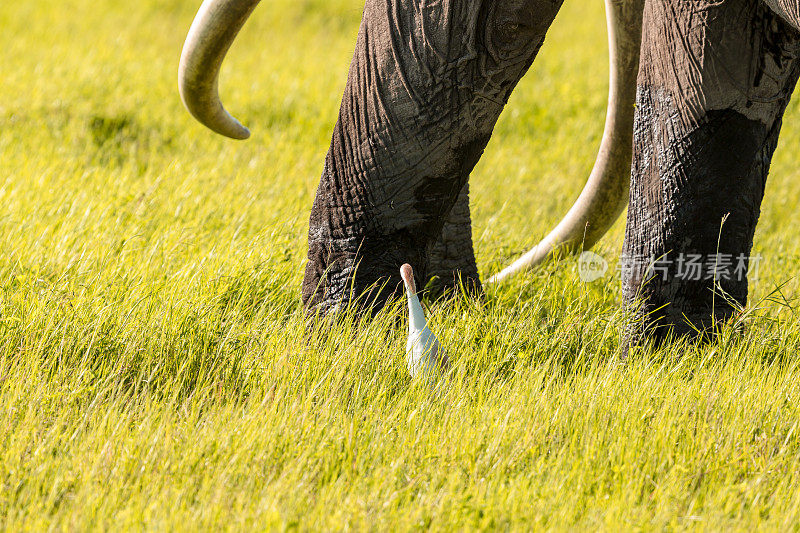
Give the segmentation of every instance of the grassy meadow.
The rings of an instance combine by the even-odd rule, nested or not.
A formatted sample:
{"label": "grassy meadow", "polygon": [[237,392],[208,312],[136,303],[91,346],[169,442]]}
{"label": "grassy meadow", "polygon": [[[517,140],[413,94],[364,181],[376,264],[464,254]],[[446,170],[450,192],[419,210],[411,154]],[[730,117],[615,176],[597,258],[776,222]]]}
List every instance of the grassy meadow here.
{"label": "grassy meadow", "polygon": [[[327,335],[307,334],[299,293],[306,252],[307,219],[344,85],[362,7],[361,0],[270,0],[259,7],[226,61],[220,90],[229,109],[254,131],[250,142],[226,141],[201,127],[182,109],[175,83],[181,45],[200,0],[39,0],[0,3],[0,465],[0,528],[11,531],[100,529],[241,530],[584,529],[796,530],[800,519],[800,329],[797,314],[800,206],[800,107],[791,105],[770,180],[755,249],[764,258],[742,336],[726,333],[717,345],[703,348],[680,345],[619,361],[622,316],[617,275],[584,285],[571,258],[487,291],[486,301],[460,299],[430,306],[431,324],[456,363],[437,394],[412,381],[405,371],[403,301],[370,320],[343,317]],[[607,59],[602,2],[567,1],[531,74],[520,84],[472,181],[476,247],[482,275],[495,272],[544,235],[577,196],[593,162],[606,109]],[[618,256],[624,227],[621,221],[597,249],[610,259]]]}

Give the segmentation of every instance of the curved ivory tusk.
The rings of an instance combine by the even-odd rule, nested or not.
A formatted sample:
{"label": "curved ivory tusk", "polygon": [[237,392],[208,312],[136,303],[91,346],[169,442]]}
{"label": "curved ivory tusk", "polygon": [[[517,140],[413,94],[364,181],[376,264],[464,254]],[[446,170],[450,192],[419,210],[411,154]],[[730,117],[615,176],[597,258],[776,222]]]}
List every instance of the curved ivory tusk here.
{"label": "curved ivory tusk", "polygon": [[609,100],[604,135],[593,170],[583,191],[569,212],[553,231],[535,247],[507,268],[489,279],[489,283],[497,282],[541,264],[555,251],[563,249],[572,252],[590,248],[607,232],[627,206],[630,182],[632,150],[632,138],[638,69],[639,64],[644,0],[606,0],[606,8],[609,38],[610,74]]}
{"label": "curved ivory tusk", "polygon": [[185,106],[194,117],[203,124],[217,133],[236,139],[247,139],[250,135],[249,130],[227,112],[221,103],[218,92],[218,81],[220,68],[227,52],[241,28],[260,0],[205,0],[198,11],[185,42],[181,57],[179,69],[179,90]]}

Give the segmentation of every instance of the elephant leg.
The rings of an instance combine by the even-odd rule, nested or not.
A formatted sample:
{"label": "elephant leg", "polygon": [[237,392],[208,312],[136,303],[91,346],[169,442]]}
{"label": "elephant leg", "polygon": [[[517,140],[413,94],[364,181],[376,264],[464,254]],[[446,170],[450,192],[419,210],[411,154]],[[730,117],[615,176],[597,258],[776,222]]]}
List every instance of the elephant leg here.
{"label": "elephant leg", "polygon": [[425,282],[431,272],[453,278],[456,269],[477,280],[469,235],[466,183],[489,141],[497,121],[514,88],[532,64],[563,0],[404,2],[384,0],[367,0],[341,107],[310,218],[308,260],[303,286],[303,301],[310,313],[327,313],[354,304],[363,309],[377,310],[403,286],[398,270],[405,262],[413,266],[419,282]]}
{"label": "elephant leg", "polygon": [[461,191],[444,225],[441,235],[428,254],[428,274],[432,280],[432,290],[434,294],[442,294],[458,288],[461,283],[471,294],[479,294],[482,289],[474,254],[471,219],[469,201],[469,184],[467,183]]}
{"label": "elephant leg", "polygon": [[736,306],[746,304],[748,293],[747,270],[770,162],[778,139],[782,118],[798,77],[798,33],[759,0],[648,0],[645,6],[642,55],[638,86],[630,203],[623,255],[623,296],[640,320],[634,321],[633,340],[640,340],[642,334],[659,342],[672,333],[678,336],[705,336],[733,315]]}

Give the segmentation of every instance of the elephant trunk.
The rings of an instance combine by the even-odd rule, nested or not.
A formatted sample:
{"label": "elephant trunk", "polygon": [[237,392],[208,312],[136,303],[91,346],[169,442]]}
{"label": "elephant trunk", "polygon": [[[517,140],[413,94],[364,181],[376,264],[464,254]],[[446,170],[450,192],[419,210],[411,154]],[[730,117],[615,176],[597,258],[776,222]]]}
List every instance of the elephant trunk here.
{"label": "elephant trunk", "polygon": [[610,73],[609,100],[604,135],[594,167],[583,191],[569,212],[556,228],[535,247],[510,266],[490,279],[489,283],[501,281],[543,263],[555,250],[577,251],[590,248],[605,235],[627,206],[629,196],[634,113],[641,42],[644,0],[606,0],[606,5],[609,39]]}
{"label": "elephant trunk", "polygon": [[247,139],[250,135],[249,130],[227,112],[221,103],[218,92],[218,80],[220,68],[226,54],[244,23],[257,5],[260,0],[205,0],[195,18],[184,45],[179,66],[179,90],[185,106],[196,119],[209,128],[218,133],[234,139]]}

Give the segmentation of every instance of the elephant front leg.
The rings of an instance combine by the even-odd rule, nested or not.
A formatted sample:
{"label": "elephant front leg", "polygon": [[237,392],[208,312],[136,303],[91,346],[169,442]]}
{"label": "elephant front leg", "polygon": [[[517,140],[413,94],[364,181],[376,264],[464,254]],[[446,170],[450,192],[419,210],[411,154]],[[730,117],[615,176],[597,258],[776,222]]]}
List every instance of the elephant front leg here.
{"label": "elephant front leg", "polygon": [[634,134],[634,156],[629,214],[623,256],[623,294],[637,316],[635,338],[643,334],[660,342],[671,333],[681,336],[704,335],[731,317],[736,306],[745,305],[748,293],[747,272],[769,166],[777,141],[783,113],[798,77],[798,34],[759,0],[741,0],[686,2],[682,0],[647,0]]}
{"label": "elephant front leg", "polygon": [[469,202],[469,184],[467,183],[461,191],[455,204],[445,222],[441,235],[432,248],[428,255],[428,274],[431,279],[430,283],[433,294],[438,295],[447,293],[462,286],[471,294],[479,294],[482,290],[474,254],[471,218]]}

